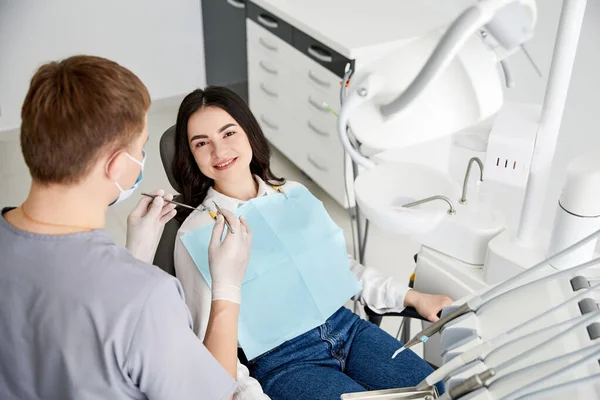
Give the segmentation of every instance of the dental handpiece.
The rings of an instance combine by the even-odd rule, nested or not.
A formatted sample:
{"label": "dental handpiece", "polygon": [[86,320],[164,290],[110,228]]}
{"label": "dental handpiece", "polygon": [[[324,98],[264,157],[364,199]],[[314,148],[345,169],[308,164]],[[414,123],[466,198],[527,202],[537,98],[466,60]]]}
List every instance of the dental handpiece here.
{"label": "dental handpiece", "polygon": [[429,338],[440,331],[445,324],[463,315],[472,311],[472,309],[477,307],[471,307],[468,302],[459,307],[455,310],[447,315],[441,318],[437,321],[417,334],[402,347],[393,354],[392,358],[394,358],[400,353],[406,349],[410,348],[417,344],[426,342]]}

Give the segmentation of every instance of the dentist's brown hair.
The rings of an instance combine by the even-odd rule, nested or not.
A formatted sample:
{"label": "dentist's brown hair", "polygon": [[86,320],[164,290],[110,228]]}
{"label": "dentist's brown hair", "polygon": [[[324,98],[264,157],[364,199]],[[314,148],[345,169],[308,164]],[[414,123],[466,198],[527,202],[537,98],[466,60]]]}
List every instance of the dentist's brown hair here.
{"label": "dentist's brown hair", "polygon": [[51,62],[41,66],[33,76],[21,112],[22,121],[20,138],[23,155],[33,180],[42,184],[76,184],[88,175],[96,160],[104,153],[127,147],[142,134],[145,124],[145,118],[151,102],[147,88],[135,74],[115,62],[99,57],[78,55],[56,62]]}

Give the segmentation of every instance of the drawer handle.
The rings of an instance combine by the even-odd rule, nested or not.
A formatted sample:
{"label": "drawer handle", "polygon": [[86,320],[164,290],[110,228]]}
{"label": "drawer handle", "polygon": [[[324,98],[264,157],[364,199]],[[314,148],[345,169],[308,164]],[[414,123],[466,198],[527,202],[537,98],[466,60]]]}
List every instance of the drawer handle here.
{"label": "drawer handle", "polygon": [[271,17],[264,14],[260,14],[257,19],[263,25],[271,29],[276,29],[280,26],[279,25],[277,21]]}
{"label": "drawer handle", "polygon": [[328,112],[328,109],[314,100],[309,95],[308,101],[313,107],[322,112]]}
{"label": "drawer handle", "polygon": [[263,83],[261,83],[260,86],[261,90],[267,94],[267,95],[271,97],[276,98],[278,97],[278,94],[267,89]]}
{"label": "drawer handle", "polygon": [[307,122],[307,123],[310,129],[314,131],[317,135],[324,137],[329,137],[329,133],[321,130],[314,126],[312,122],[310,121]]}
{"label": "drawer handle", "polygon": [[270,68],[266,66],[262,60],[259,63],[260,67],[268,73],[274,75],[278,75],[278,71],[275,69]]}
{"label": "drawer handle", "polygon": [[227,3],[236,8],[241,9],[245,9],[246,6],[244,2],[243,1],[235,0],[227,0]]}
{"label": "drawer handle", "polygon": [[329,88],[331,85],[329,82],[322,80],[315,76],[312,72],[313,71],[309,71],[308,74],[309,79],[310,79],[317,84],[325,88]]}
{"label": "drawer handle", "polygon": [[276,52],[277,52],[278,49],[277,46],[273,45],[271,45],[268,43],[261,37],[260,39],[259,37],[259,42],[262,46],[271,51]]}
{"label": "drawer handle", "polygon": [[268,127],[274,130],[278,130],[278,126],[270,122],[262,115],[261,114],[260,119],[267,127]]}
{"label": "drawer handle", "polygon": [[328,170],[327,168],[319,164],[315,161],[312,159],[310,155],[307,155],[307,158],[310,163],[316,168],[321,171],[327,172]]}
{"label": "drawer handle", "polygon": [[333,61],[333,57],[328,53],[322,49],[316,46],[312,45],[308,47],[308,53],[313,57],[318,60],[322,62],[330,63]]}

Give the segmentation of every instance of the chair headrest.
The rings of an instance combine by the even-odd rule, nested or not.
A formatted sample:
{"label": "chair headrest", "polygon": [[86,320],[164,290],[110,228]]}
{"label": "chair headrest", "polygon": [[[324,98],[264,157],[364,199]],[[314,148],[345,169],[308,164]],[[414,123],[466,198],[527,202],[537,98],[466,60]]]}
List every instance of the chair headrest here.
{"label": "chair headrest", "polygon": [[179,194],[181,191],[174,179],[172,165],[174,157],[175,151],[175,125],[173,125],[164,132],[161,137],[159,146],[160,150],[160,154],[164,169],[170,184]]}

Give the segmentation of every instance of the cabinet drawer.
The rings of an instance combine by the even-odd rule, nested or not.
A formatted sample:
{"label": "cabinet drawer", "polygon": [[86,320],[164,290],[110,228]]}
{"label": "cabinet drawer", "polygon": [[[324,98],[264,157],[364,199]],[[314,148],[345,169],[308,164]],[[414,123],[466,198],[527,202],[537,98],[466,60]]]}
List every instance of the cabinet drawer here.
{"label": "cabinet drawer", "polygon": [[292,34],[293,29],[291,25],[283,20],[279,17],[267,11],[250,1],[247,4],[247,10],[246,17],[263,28],[269,31],[269,32],[283,41],[291,44],[293,39]]}
{"label": "cabinet drawer", "polygon": [[294,138],[291,129],[293,128],[285,108],[282,104],[275,99],[266,95],[257,82],[250,81],[249,86],[249,102],[250,108],[262,129],[267,139],[283,152],[286,153],[296,145],[293,142]]}
{"label": "cabinet drawer", "polygon": [[303,158],[298,161],[297,165],[320,186],[338,202],[343,205],[347,203],[345,197],[344,152],[340,151],[327,152],[325,148],[314,147],[304,148]]}
{"label": "cabinet drawer", "polygon": [[341,78],[308,57],[287,43],[283,41],[252,21],[247,19],[248,54],[262,54],[269,57],[286,66],[295,72],[295,82],[302,82],[302,85],[308,85],[314,88],[322,91],[328,95],[334,109],[339,106],[339,94]]}
{"label": "cabinet drawer", "polygon": [[308,58],[303,56],[295,62],[295,67],[300,79],[298,79],[298,86],[306,91],[309,90],[316,90],[320,92],[322,97],[325,96],[322,101],[325,101],[337,111],[339,108],[340,102],[339,98],[342,79],[338,77],[330,71]]}
{"label": "cabinet drawer", "polygon": [[336,112],[338,112],[340,108],[340,103],[339,98],[331,93],[320,91],[305,82],[299,82],[295,87],[294,96],[295,94],[295,101],[300,105],[302,105],[317,118],[321,118],[331,122],[333,122],[338,118],[329,110],[328,106]]}
{"label": "cabinet drawer", "polygon": [[248,49],[248,74],[249,82],[258,85],[258,89],[266,96],[281,104],[291,104],[293,101],[294,91],[290,89],[290,82],[293,82],[295,78],[293,71],[288,67],[269,57],[262,52],[256,49]]}
{"label": "cabinet drawer", "polygon": [[304,131],[300,133],[299,137],[303,144],[306,155],[306,161],[313,169],[316,173],[314,179],[318,180],[321,174],[324,182],[330,182],[332,178],[334,181],[338,177],[342,177],[343,173],[344,152],[341,146],[332,146],[330,142],[325,139],[313,136],[311,132]]}
{"label": "cabinet drawer", "polygon": [[349,63],[353,66],[353,61],[338,53],[332,49],[308,35],[297,29],[293,29],[293,46],[308,58],[319,64],[330,71],[338,77],[338,79],[343,77],[346,65]]}
{"label": "cabinet drawer", "polygon": [[300,114],[298,117],[298,128],[302,132],[302,136],[311,138],[318,143],[319,147],[331,155],[341,155],[343,152],[343,147],[338,136],[337,132],[334,128],[333,124],[325,124],[315,118],[311,118],[310,114]]}
{"label": "cabinet drawer", "polygon": [[296,112],[292,113],[281,104],[263,95],[256,84],[250,84],[250,106],[268,140],[288,158],[338,202],[343,205],[347,203],[345,194],[344,153],[341,144],[337,143],[337,137],[327,138],[318,136],[307,126],[305,117],[308,113]]}
{"label": "cabinet drawer", "polygon": [[310,136],[318,139],[321,144],[321,146],[329,151],[337,151],[342,152],[343,147],[338,137],[337,128],[337,118],[328,111],[324,113],[316,110],[312,106],[308,105],[303,108],[299,107],[297,110],[297,120],[300,129],[304,131],[306,136]]}
{"label": "cabinet drawer", "polygon": [[296,114],[293,122],[294,126],[291,129],[293,136],[290,141],[295,144],[293,148],[288,149],[285,153],[290,159],[310,177],[341,204],[345,204],[344,179],[344,153],[341,145],[327,138],[317,135],[310,130],[300,115]]}
{"label": "cabinet drawer", "polygon": [[278,61],[284,65],[293,66],[297,59],[301,57],[301,54],[289,44],[273,34],[250,19],[247,19],[246,29],[247,33],[247,44],[248,52],[258,50]]}
{"label": "cabinet drawer", "polygon": [[298,144],[295,148],[284,150],[274,142],[272,143],[281,150],[289,159],[339,203],[343,205],[347,204],[345,192],[344,173],[344,162],[343,153],[338,157],[331,157],[328,155],[323,155],[319,149],[310,147],[299,137]]}
{"label": "cabinet drawer", "polygon": [[312,135],[326,139],[333,146],[342,148],[337,132],[337,118],[323,103],[328,104],[335,112],[339,111],[339,100],[330,93],[321,91],[303,82],[298,82],[294,89],[294,110],[299,119],[300,126]]}

